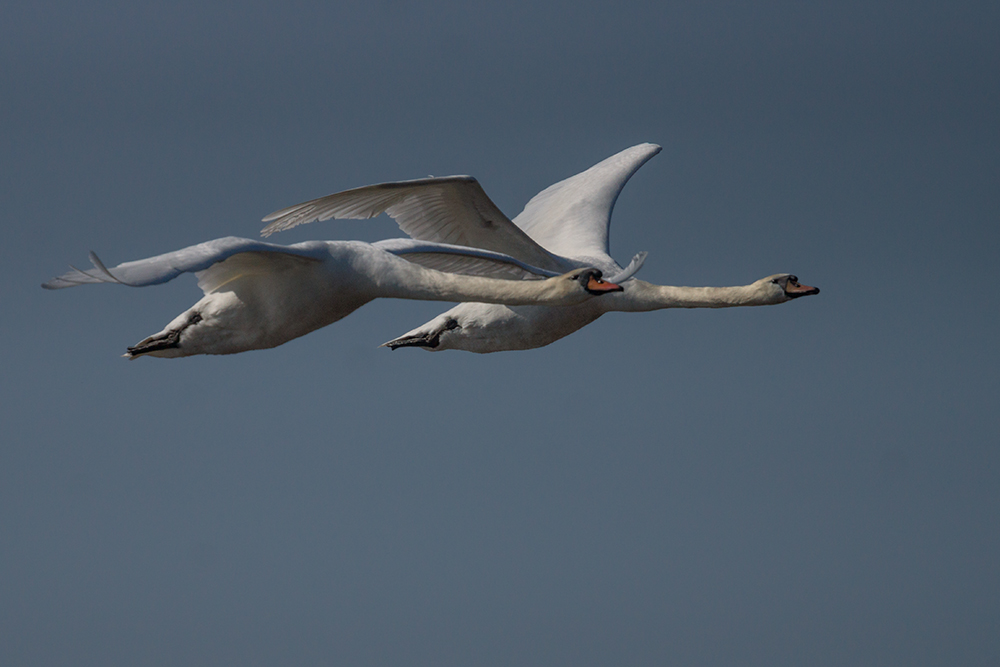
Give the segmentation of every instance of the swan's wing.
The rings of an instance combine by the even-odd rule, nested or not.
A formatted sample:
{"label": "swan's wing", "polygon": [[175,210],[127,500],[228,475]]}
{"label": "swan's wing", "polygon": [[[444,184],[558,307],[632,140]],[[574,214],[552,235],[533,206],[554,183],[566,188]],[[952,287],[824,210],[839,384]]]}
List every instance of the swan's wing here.
{"label": "swan's wing", "polygon": [[619,283],[631,278],[642,266],[649,253],[645,251],[641,251],[635,255],[627,266],[619,272],[604,278],[607,282]]}
{"label": "swan's wing", "polygon": [[264,276],[271,276],[283,272],[296,270],[321,261],[320,257],[270,250],[250,250],[239,252],[213,264],[203,270],[195,272],[199,286],[205,294],[211,294],[237,279],[253,275]]}
{"label": "swan's wing", "polygon": [[537,279],[557,276],[557,272],[530,265],[506,254],[469,247],[399,238],[380,241],[373,244],[374,246],[422,266],[444,272],[504,279]]}
{"label": "swan's wing", "polygon": [[[57,289],[92,283],[115,283],[137,287],[164,283],[186,272],[205,272],[211,267],[235,255],[243,253],[261,253],[276,254],[308,260],[319,261],[321,248],[312,244],[302,244],[298,246],[284,246],[235,237],[225,237],[142,260],[127,262],[108,269],[94,253],[89,253],[94,269],[81,270],[71,266],[72,270],[43,284],[42,288]],[[203,276],[199,275],[200,283]]]}
{"label": "swan's wing", "polygon": [[532,198],[513,222],[533,239],[550,251],[567,257],[609,255],[608,234],[612,210],[619,194],[627,181],[642,165],[661,150],[660,146],[647,143],[632,147],[606,159],[583,172],[550,186]]}
{"label": "swan's wing", "polygon": [[335,219],[369,219],[384,212],[394,219],[404,233],[417,240],[478,248],[506,254],[538,267],[561,272],[573,268],[544,249],[507,218],[488,197],[476,179],[470,176],[449,176],[379,184],[343,191],[277,211],[262,219],[269,224],[261,231],[264,236],[305,223]]}

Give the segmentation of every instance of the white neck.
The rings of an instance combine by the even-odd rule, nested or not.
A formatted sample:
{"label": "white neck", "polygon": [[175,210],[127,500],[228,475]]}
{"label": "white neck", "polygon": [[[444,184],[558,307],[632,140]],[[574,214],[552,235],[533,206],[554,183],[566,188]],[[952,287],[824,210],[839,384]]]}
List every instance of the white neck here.
{"label": "white neck", "polygon": [[393,258],[389,267],[382,267],[378,275],[373,277],[379,288],[378,296],[422,300],[490,303],[508,305],[542,305],[555,306],[576,304],[591,298],[578,284],[563,277],[559,277],[542,280],[505,280],[446,273],[422,267],[402,259]]}
{"label": "white neck", "polygon": [[637,312],[671,308],[718,308],[777,304],[783,301],[775,291],[763,288],[758,283],[742,286],[718,287],[689,287],[656,285],[632,278],[623,284],[624,293],[611,295],[613,302],[599,304],[610,306],[615,310]]}

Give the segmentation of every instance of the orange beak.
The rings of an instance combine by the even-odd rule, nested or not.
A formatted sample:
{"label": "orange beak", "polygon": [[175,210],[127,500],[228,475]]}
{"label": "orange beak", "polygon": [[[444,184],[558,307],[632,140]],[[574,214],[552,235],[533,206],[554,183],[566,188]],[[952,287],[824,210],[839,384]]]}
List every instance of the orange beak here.
{"label": "orange beak", "polygon": [[790,284],[786,286],[785,292],[791,297],[798,297],[808,295],[814,295],[820,292],[819,288],[805,285],[798,284],[792,285]]}
{"label": "orange beak", "polygon": [[613,283],[604,281],[598,278],[591,276],[586,286],[587,291],[594,294],[600,294],[608,292],[623,291],[623,289],[620,285]]}

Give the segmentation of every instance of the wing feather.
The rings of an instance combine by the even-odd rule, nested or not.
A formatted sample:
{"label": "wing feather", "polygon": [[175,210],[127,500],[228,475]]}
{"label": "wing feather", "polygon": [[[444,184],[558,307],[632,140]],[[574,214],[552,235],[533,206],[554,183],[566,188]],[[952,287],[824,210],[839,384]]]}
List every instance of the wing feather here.
{"label": "wing feather", "polygon": [[612,275],[605,276],[605,280],[615,283],[620,283],[632,277],[643,265],[648,255],[647,251],[641,251],[635,255],[627,266],[619,272]]}
{"label": "wing feather", "polygon": [[43,283],[42,287],[49,289],[59,289],[83,284],[104,283],[115,283],[136,287],[165,283],[186,272],[195,273],[207,270],[211,266],[237,254],[253,252],[292,255],[308,259],[319,260],[321,247],[312,243],[283,246],[254,240],[235,237],[224,237],[153,257],[124,263],[108,269],[93,252],[90,257],[95,269],[82,270],[71,267],[72,271]]}
{"label": "wing feather", "polygon": [[488,197],[476,179],[470,176],[449,176],[379,184],[343,191],[280,210],[262,219],[269,224],[261,231],[264,236],[302,224],[332,219],[368,219],[384,212],[394,219],[402,231],[417,240],[483,249],[506,254],[537,267],[559,272],[573,268],[562,259],[548,252],[508,219]]}
{"label": "wing feather", "polygon": [[427,242],[401,238],[384,240],[373,244],[374,246],[422,266],[444,272],[504,279],[536,279],[557,276],[558,272],[533,266],[505,254],[463,246]]}
{"label": "wing feather", "polygon": [[609,255],[609,229],[612,210],[619,194],[627,181],[642,165],[661,150],[660,146],[647,143],[632,147],[606,159],[583,172],[550,186],[532,198],[513,222],[533,239],[551,252],[570,257]]}

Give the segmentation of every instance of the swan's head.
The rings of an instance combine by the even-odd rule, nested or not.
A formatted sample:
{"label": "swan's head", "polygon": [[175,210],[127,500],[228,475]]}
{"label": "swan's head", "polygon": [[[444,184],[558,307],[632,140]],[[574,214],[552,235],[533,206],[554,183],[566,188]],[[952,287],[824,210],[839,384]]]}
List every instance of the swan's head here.
{"label": "swan's head", "polygon": [[571,281],[575,281],[585,292],[591,295],[597,296],[611,292],[620,292],[624,290],[620,285],[602,280],[602,271],[595,268],[587,268],[583,269],[578,269],[565,274],[566,278]]}
{"label": "swan's head", "polygon": [[765,291],[771,303],[782,303],[799,297],[817,294],[820,292],[819,288],[800,284],[796,275],[784,273],[772,275],[758,281],[760,288]]}

